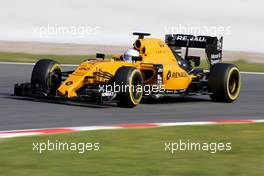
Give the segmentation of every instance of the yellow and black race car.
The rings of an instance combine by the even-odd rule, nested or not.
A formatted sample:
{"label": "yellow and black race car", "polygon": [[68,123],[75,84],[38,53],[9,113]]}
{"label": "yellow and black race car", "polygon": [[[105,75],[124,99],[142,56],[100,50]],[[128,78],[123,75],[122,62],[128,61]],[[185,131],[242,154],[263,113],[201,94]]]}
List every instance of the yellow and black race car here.
{"label": "yellow and black race car", "polygon": [[[128,107],[133,107],[139,104],[143,96],[151,96],[155,98],[168,95],[181,95],[185,96],[192,95],[209,95],[213,101],[226,102],[232,102],[238,98],[240,92],[241,80],[239,70],[235,65],[222,63],[222,48],[223,38],[212,37],[208,36],[199,36],[176,34],[169,34],[165,36],[165,43],[163,40],[154,38],[146,38],[151,34],[145,33],[132,33],[138,36],[131,50],[127,53],[113,56],[112,58],[105,58],[104,54],[97,54],[95,59],[88,59],[80,64],[75,70],[71,71],[63,72],[58,62],[48,59],[42,59],[37,62],[33,69],[30,83],[16,84],[14,90],[14,95],[19,96],[42,97],[57,98],[55,97],[72,98],[80,98],[100,102],[116,102],[119,106]],[[200,57],[188,55],[189,48],[201,48],[205,50],[209,67],[208,71],[199,68],[200,62]],[[178,52],[181,47],[185,47],[185,55],[184,57]]]}

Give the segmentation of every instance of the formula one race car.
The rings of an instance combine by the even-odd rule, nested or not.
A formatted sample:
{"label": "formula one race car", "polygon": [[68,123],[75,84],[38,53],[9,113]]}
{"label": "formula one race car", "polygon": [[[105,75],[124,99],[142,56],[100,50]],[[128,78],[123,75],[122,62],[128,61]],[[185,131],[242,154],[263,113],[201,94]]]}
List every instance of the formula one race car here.
{"label": "formula one race car", "polygon": [[[125,54],[116,55],[111,58],[106,59],[104,54],[98,53],[95,59],[88,59],[81,63],[75,70],[63,72],[58,62],[48,59],[42,59],[37,62],[33,69],[30,83],[16,84],[14,90],[14,95],[19,96],[42,97],[56,98],[61,97],[68,99],[80,98],[98,102],[116,102],[119,106],[126,107],[133,107],[139,104],[143,96],[150,96],[156,98],[168,95],[181,95],[185,96],[192,95],[209,95],[213,101],[222,102],[234,102],[238,97],[240,92],[241,80],[239,70],[236,66],[232,64],[222,63],[222,48],[223,38],[212,37],[208,36],[199,36],[176,34],[170,34],[165,36],[165,42],[160,39],[143,37],[151,35],[147,33],[132,33],[138,36],[138,38],[133,45],[133,49],[128,50]],[[209,66],[207,70],[199,68],[200,62],[200,57],[188,55],[189,48],[204,48]],[[183,47],[185,48],[185,56],[183,57],[179,54],[178,49]]]}

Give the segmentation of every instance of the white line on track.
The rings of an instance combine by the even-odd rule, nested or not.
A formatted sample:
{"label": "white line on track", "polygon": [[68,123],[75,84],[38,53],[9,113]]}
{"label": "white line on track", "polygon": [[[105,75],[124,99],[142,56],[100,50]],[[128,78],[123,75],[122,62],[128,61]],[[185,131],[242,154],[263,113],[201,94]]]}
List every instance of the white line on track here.
{"label": "white line on track", "polygon": [[243,74],[247,74],[260,75],[264,75],[264,73],[262,72],[239,72]]}

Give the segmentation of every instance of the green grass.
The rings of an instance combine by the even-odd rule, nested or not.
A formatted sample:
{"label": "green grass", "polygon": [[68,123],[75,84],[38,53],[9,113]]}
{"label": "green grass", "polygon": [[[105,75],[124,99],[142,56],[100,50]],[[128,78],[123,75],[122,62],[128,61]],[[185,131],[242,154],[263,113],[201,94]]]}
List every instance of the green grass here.
{"label": "green grass", "polygon": [[[40,59],[43,58],[49,58],[58,61],[59,63],[68,64],[78,64],[80,63],[84,60],[90,58],[95,58],[95,55],[38,55],[23,53],[14,53],[4,52],[0,52],[0,61],[5,62],[25,62],[34,63]],[[229,62],[238,66],[241,71],[263,72],[264,72],[264,63],[250,63],[243,60],[237,60],[239,61],[235,61]],[[201,67],[206,68],[207,68],[207,64],[205,60],[201,62]],[[106,55],[109,57],[112,55]]]}
{"label": "green grass", "polygon": [[[169,127],[142,129],[129,129],[81,132],[56,135],[51,135],[6,139],[0,139],[0,176],[11,175],[26,176],[30,175],[47,176],[55,175],[58,176],[70,176],[74,175],[83,176],[91,175],[96,176],[154,176],[173,176],[177,175],[184,176],[221,176],[225,175],[252,176],[262,176],[264,172],[264,124],[242,124],[238,125],[227,125],[193,126]],[[40,154],[32,150],[32,142],[46,142],[47,140],[65,142],[100,142],[100,151],[94,151],[83,154],[79,154],[74,151],[51,151]],[[192,142],[232,142],[232,151],[220,151],[214,154],[207,151],[178,151],[172,154],[164,150],[164,142],[178,142],[180,139],[184,141],[190,140]]]}
{"label": "green grass", "polygon": [[4,52],[0,52],[0,61],[5,62],[15,62],[30,63],[34,63],[40,59],[47,58],[52,59],[64,64],[78,64],[82,62],[84,60],[90,58],[95,58],[95,55],[39,55],[23,53],[14,53]]}

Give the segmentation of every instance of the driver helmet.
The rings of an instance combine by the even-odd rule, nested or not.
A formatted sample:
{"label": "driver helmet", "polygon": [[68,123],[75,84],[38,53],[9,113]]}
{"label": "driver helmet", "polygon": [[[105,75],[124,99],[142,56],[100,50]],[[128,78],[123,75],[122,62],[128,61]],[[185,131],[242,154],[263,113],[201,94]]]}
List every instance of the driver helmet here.
{"label": "driver helmet", "polygon": [[139,57],[139,52],[137,50],[133,49],[129,49],[125,51],[123,55],[123,60],[128,62],[132,62],[132,57]]}

